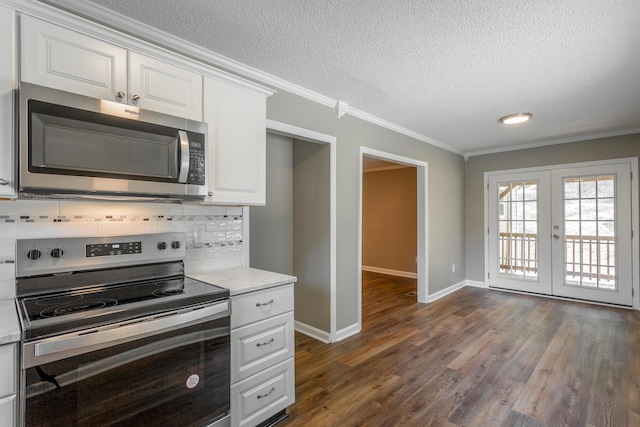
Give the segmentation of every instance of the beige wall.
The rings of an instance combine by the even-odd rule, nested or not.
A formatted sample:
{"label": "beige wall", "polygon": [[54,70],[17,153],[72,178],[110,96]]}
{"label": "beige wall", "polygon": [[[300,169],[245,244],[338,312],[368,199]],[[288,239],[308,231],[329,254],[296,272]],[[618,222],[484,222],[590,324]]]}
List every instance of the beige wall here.
{"label": "beige wall", "polygon": [[363,226],[362,245],[363,266],[392,270],[411,273],[416,273],[417,239],[417,171],[415,167],[402,167],[404,168],[366,172],[363,174],[362,215]]}
{"label": "beige wall", "polygon": [[619,158],[636,157],[640,156],[640,134],[629,135],[571,143],[472,157],[466,162],[465,175],[465,219],[466,263],[467,280],[484,281],[486,273],[484,269],[484,199],[485,189],[483,183],[485,172],[492,171],[583,162]]}

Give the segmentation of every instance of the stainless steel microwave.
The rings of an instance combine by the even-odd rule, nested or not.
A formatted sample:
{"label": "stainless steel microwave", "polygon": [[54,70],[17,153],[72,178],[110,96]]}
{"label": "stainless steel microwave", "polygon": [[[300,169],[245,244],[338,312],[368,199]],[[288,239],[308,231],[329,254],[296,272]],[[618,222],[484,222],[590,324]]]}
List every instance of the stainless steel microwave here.
{"label": "stainless steel microwave", "polygon": [[208,127],[205,123],[163,114],[120,103],[83,96],[22,82],[18,91],[19,125],[18,150],[18,168],[19,198],[97,198],[131,200],[150,199],[175,201],[202,199],[206,193],[205,154]]}

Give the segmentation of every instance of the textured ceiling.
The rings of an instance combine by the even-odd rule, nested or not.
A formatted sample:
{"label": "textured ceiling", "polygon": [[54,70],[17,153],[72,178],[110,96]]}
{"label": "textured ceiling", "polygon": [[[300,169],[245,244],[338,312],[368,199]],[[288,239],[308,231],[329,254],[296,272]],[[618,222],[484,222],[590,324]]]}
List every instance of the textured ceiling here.
{"label": "textured ceiling", "polygon": [[[153,0],[90,0],[92,2],[327,97],[346,102],[349,106],[433,139],[467,154],[501,147],[573,140],[640,131],[640,0],[391,0]],[[500,116],[523,111],[534,113],[533,121],[510,129],[496,122]]]}

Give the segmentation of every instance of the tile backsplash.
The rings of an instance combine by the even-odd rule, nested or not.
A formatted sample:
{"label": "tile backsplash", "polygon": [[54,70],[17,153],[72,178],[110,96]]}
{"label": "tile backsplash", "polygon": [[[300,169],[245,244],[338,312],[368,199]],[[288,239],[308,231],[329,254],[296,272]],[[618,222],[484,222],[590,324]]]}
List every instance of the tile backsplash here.
{"label": "tile backsplash", "polygon": [[245,258],[245,248],[243,244],[243,207],[207,206],[186,204],[156,203],[133,203],[18,200],[20,201],[0,201],[0,298],[11,298],[15,296],[15,240],[20,239],[62,237],[81,237],[117,235],[153,234],[169,232],[185,232],[186,254],[185,264],[188,271],[210,270],[242,266]]}

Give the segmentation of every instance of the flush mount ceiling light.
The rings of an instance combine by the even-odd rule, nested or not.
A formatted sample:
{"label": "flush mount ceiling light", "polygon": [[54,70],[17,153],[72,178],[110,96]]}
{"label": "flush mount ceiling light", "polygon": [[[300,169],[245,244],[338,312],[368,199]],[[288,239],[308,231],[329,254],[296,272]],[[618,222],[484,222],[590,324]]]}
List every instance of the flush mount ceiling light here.
{"label": "flush mount ceiling light", "polygon": [[530,120],[532,118],[532,114],[530,113],[516,113],[518,114],[513,114],[505,116],[499,119],[499,123],[500,122],[506,125],[511,125],[523,123]]}

